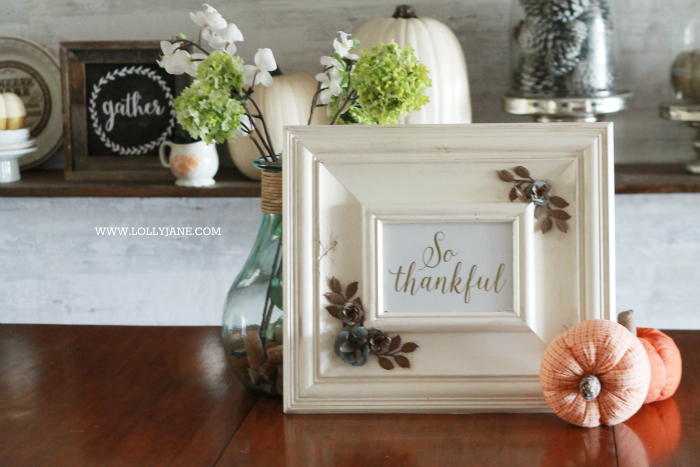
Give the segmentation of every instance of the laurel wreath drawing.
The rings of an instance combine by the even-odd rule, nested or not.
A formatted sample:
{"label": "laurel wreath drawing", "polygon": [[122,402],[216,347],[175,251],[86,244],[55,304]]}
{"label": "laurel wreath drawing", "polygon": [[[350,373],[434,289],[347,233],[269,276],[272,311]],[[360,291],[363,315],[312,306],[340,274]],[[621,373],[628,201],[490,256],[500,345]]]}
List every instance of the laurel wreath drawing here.
{"label": "laurel wreath drawing", "polygon": [[[154,69],[142,66],[126,66],[108,73],[99,80],[93,87],[89,101],[89,109],[92,127],[96,134],[105,146],[120,155],[142,155],[147,153],[160,146],[171,134],[175,126],[175,117],[172,111],[173,105],[173,95],[167,83],[158,75]],[[156,83],[164,93],[171,111],[171,118],[168,126],[158,139],[149,143],[130,147],[126,147],[114,142],[108,138],[99,122],[97,110],[97,98],[104,85],[120,77],[124,77],[128,75],[139,75],[147,77]]]}

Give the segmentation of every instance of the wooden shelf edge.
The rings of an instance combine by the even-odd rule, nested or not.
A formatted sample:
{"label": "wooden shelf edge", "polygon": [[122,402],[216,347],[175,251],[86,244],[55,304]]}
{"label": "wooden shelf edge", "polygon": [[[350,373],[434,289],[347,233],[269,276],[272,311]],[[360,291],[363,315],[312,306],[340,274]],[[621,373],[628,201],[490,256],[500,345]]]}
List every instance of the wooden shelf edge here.
{"label": "wooden shelf edge", "polygon": [[[22,174],[23,178],[17,182],[0,185],[0,198],[5,197],[260,197],[260,182],[246,179],[236,169],[222,169],[216,177],[217,185],[206,188],[194,188],[178,187],[171,181],[133,181],[129,182],[89,181],[66,181],[61,171],[32,171]],[[684,164],[616,164],[615,184],[616,194],[685,193],[700,193],[700,176],[686,173]]]}
{"label": "wooden shelf edge", "polygon": [[194,197],[260,197],[260,182],[246,179],[236,169],[223,169],[216,175],[216,185],[204,188],[192,188],[176,186],[173,180],[133,181],[126,182],[116,181],[81,181],[65,180],[62,171],[30,171],[22,174],[22,180],[12,183],[0,184],[0,198],[5,197],[181,197],[185,198]]}
{"label": "wooden shelf edge", "polygon": [[622,164],[616,165],[615,186],[617,194],[642,194],[665,193],[700,193],[700,175],[694,175],[686,172],[684,163],[662,164],[646,164]]}

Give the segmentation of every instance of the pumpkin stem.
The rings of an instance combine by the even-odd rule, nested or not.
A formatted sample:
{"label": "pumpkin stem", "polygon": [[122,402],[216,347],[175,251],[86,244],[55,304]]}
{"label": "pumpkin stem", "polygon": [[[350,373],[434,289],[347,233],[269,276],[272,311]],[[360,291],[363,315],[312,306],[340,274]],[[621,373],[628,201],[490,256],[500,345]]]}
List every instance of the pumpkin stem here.
{"label": "pumpkin stem", "polygon": [[418,18],[413,7],[409,5],[400,5],[396,7],[396,8],[394,13],[392,17],[395,18],[401,18],[405,19]]}
{"label": "pumpkin stem", "polygon": [[596,376],[592,375],[586,375],[581,381],[579,387],[581,396],[587,401],[591,401],[598,397],[602,389],[601,384],[599,380]]}
{"label": "pumpkin stem", "polygon": [[618,316],[618,323],[622,325],[626,328],[635,336],[637,336],[636,325],[633,310],[629,310],[621,313]]}

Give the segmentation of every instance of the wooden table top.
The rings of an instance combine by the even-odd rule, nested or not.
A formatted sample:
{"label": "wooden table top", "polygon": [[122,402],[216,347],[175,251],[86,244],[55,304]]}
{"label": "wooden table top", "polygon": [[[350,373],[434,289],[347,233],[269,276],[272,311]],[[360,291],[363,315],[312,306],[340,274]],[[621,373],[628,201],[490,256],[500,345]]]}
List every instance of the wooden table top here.
{"label": "wooden table top", "polygon": [[283,415],[280,399],[255,396],[242,388],[227,365],[216,328],[0,325],[0,466],[291,466],[295,467],[350,466],[588,466],[700,465],[700,331],[668,331],[676,341],[684,358],[683,381],[674,399],[646,406],[624,425],[581,430],[549,414],[395,415]]}

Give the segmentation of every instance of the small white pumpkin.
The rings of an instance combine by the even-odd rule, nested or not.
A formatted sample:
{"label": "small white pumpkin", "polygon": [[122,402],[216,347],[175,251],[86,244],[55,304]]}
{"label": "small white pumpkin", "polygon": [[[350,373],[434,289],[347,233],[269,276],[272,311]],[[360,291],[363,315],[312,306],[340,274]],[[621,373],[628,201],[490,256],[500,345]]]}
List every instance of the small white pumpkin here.
{"label": "small white pumpkin", "polygon": [[[313,75],[306,73],[294,73],[275,76],[273,84],[270,88],[260,85],[256,85],[253,97],[260,108],[265,118],[275,152],[281,153],[284,142],[284,127],[294,125],[307,125],[312,98],[317,89],[318,83]],[[228,146],[233,160],[238,169],[249,178],[257,180],[261,179],[261,171],[253,166],[253,161],[261,155],[249,137],[238,137],[235,141],[229,141]],[[318,107],[314,113],[312,125],[327,124],[326,109]],[[252,114],[258,113],[250,102],[248,106]],[[262,124],[257,120],[258,129],[263,132]]]}
{"label": "small white pumpkin", "polygon": [[458,39],[448,26],[434,19],[416,17],[411,6],[399,5],[392,18],[374,18],[365,23],[355,36],[361,40],[360,49],[370,49],[377,44],[395,42],[401,46],[412,45],[418,60],[428,68],[432,85],[427,91],[430,102],[417,112],[413,112],[401,122],[411,124],[446,124],[471,123],[471,108],[467,66],[461,46]]}
{"label": "small white pumpkin", "polygon": [[24,104],[20,97],[13,93],[9,92],[0,94],[0,130],[17,130],[25,127],[26,121],[26,112]]}

